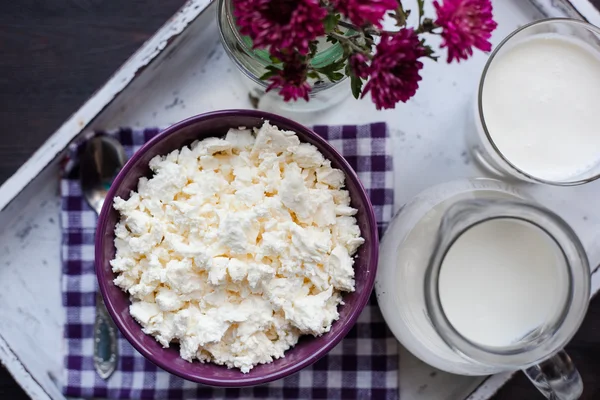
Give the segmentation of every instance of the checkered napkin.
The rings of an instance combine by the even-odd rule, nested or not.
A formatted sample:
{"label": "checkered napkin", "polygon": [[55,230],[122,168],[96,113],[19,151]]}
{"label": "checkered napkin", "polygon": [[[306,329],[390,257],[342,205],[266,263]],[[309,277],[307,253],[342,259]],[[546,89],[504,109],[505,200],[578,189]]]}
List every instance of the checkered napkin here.
{"label": "checkered napkin", "polygon": [[[71,161],[67,164],[61,184],[62,204],[61,218],[63,239],[62,252],[63,261],[62,298],[66,313],[66,323],[64,328],[65,358],[64,394],[70,397],[124,399],[194,399],[198,398],[291,399],[398,399],[398,345],[383,320],[373,295],[354,328],[330,353],[317,362],[292,376],[261,386],[237,389],[214,388],[186,381],[159,368],[143,357],[119,334],[119,362],[115,372],[106,382],[96,374],[93,365],[93,334],[97,285],[94,269],[94,235],[96,224],[96,216],[83,199],[75,163],[77,151],[82,146],[73,146]],[[380,235],[392,216],[393,200],[393,171],[391,143],[385,123],[360,126],[317,126],[313,129],[336,147],[356,171],[370,196],[379,225]],[[124,145],[129,157],[144,143],[158,133],[157,129],[134,130],[122,129],[111,133]]]}

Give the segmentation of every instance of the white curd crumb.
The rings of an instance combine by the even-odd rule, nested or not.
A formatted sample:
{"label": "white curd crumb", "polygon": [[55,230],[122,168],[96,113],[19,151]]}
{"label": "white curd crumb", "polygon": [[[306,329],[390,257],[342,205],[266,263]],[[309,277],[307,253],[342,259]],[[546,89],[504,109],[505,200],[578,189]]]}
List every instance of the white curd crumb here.
{"label": "white curd crumb", "polygon": [[232,129],[222,138],[209,138],[151,160],[149,165],[154,174],[151,178],[140,178],[137,190],[130,193],[129,199],[114,198],[114,207],[121,217],[115,228],[116,256],[110,263],[117,276],[113,282],[131,296],[130,313],[140,324],[146,334],[153,335],[164,348],[177,341],[182,359],[189,361],[213,362],[248,373],[255,365],[267,363],[279,358],[305,334],[318,336],[330,331],[333,322],[339,318],[337,308],[342,302],[341,292],[355,291],[353,256],[363,241],[347,191],[343,189],[345,178],[312,144],[301,143],[294,132],[283,131],[265,121],[260,129]]}

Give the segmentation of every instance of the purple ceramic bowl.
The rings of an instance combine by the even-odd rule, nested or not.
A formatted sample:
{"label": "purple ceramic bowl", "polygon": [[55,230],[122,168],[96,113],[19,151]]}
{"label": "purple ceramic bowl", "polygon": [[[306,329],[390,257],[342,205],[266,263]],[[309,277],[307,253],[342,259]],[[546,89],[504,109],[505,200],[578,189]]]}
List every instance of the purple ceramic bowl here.
{"label": "purple ceramic bowl", "polygon": [[[213,386],[238,387],[262,384],[288,376],[315,362],[329,352],[350,330],[368,301],[374,284],[378,255],[378,239],[374,211],[367,195],[355,172],[336,150],[322,138],[304,126],[276,115],[252,110],[225,110],[195,116],[167,128],[137,151],[120,172],[109,191],[98,221],[95,240],[95,267],[101,293],[111,316],[126,339],[144,356],[162,369],[188,380]],[[140,326],[129,314],[129,296],[113,284],[114,275],[109,264],[115,253],[113,242],[115,225],[119,217],[112,205],[114,196],[128,198],[131,190],[136,190],[139,177],[152,175],[147,163],[156,155],[164,155],[174,150],[211,136],[222,137],[229,128],[261,126],[264,120],[268,120],[279,128],[296,132],[301,141],[314,144],[327,159],[331,160],[333,166],[342,170],[346,176],[346,188],[351,194],[352,206],[358,209],[357,218],[365,242],[359,249],[355,264],[356,278],[356,292],[344,294],[345,305],[339,307],[340,319],[334,322],[331,331],[319,337],[303,336],[295,347],[285,352],[285,357],[268,364],[258,365],[247,374],[243,374],[238,370],[210,363],[188,362],[180,358],[178,346],[174,344],[169,348],[163,348],[153,337],[143,333]]]}

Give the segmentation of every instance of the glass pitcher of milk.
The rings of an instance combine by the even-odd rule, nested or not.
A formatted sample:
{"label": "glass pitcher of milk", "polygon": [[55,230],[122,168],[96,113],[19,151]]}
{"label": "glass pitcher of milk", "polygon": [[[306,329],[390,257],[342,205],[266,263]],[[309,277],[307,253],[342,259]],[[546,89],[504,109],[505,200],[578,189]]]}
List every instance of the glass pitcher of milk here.
{"label": "glass pitcher of milk", "polygon": [[580,376],[568,356],[562,349],[573,336],[584,318],[590,295],[590,273],[587,257],[581,243],[571,228],[559,217],[505,183],[490,179],[478,178],[447,183],[426,190],[404,206],[392,221],[382,241],[375,288],[379,304],[385,319],[397,339],[418,358],[439,369],[462,375],[485,375],[521,369],[549,399],[577,399],[583,388]]}

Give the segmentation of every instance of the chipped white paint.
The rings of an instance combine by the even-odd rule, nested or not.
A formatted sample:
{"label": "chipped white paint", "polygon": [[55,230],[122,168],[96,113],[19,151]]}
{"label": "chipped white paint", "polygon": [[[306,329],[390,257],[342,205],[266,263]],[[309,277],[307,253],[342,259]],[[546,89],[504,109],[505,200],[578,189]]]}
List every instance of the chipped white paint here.
{"label": "chipped white paint", "polygon": [[[0,189],[0,227],[8,227],[0,229],[0,359],[34,398],[62,398],[54,382],[61,379],[63,356],[61,328],[64,318],[60,297],[60,230],[50,219],[58,220],[58,167],[60,156],[67,144],[86,130],[114,128],[118,126],[164,126],[198,113],[224,108],[252,108],[235,67],[220,47],[213,6],[201,14],[209,0],[191,1],[127,62],[103,88],[57,131],[26,165]],[[463,140],[464,131],[470,128],[467,118],[467,106],[475,91],[476,81],[487,57],[478,53],[472,60],[456,65],[427,62],[420,91],[412,101],[391,111],[377,112],[369,101],[349,101],[328,111],[300,115],[274,110],[306,124],[364,123],[384,120],[388,123],[393,134],[396,171],[396,203],[397,207],[426,187],[455,178],[482,175],[468,159]],[[562,215],[585,241],[593,264],[600,264],[600,236],[593,236],[600,222],[600,209],[589,209],[600,192],[600,182],[576,188],[524,187],[542,202]],[[467,397],[485,378],[459,377],[435,370],[404,352],[401,357],[400,390],[402,399],[452,400]],[[541,9],[549,16],[573,16],[573,8],[561,0],[535,0],[539,6],[518,0],[494,0],[495,13],[500,25],[493,38],[494,44],[518,26],[542,17]],[[470,400],[484,400],[504,383],[508,376],[498,375],[488,379],[473,394]],[[600,287],[600,273],[593,278],[594,291]]]}
{"label": "chipped white paint", "polygon": [[57,195],[56,172],[48,168],[40,177],[39,185],[29,186],[23,194],[24,204],[13,204],[0,215],[0,226],[8,227],[0,236],[0,348],[5,341],[16,358],[6,358],[0,353],[2,361],[20,384],[24,387],[33,398],[44,398],[43,394],[51,398],[60,398],[61,394],[54,381],[61,379],[63,362],[62,357],[62,328],[64,317],[61,305],[60,286],[61,267],[60,254],[59,199]]}
{"label": "chipped white paint", "polygon": [[30,372],[26,370],[21,361],[12,351],[9,345],[0,336],[0,359],[3,365],[10,366],[11,372],[25,392],[33,399],[51,399],[41,386],[34,379]]}
{"label": "chipped white paint", "polygon": [[487,400],[497,392],[514,374],[514,372],[507,372],[503,373],[497,374],[488,378],[472,393],[469,396],[466,400]]}

